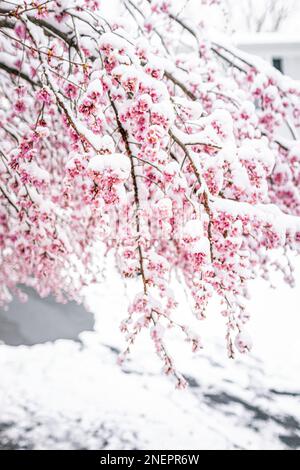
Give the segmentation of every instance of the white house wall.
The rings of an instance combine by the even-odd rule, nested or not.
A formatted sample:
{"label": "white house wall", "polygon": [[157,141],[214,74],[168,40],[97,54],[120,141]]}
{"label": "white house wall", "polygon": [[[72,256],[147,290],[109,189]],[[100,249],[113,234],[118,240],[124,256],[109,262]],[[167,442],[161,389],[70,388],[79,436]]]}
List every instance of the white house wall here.
{"label": "white house wall", "polygon": [[250,54],[256,55],[261,57],[267,61],[272,64],[272,58],[281,58],[283,62],[284,73],[289,76],[295,79],[300,79],[300,43],[294,43],[289,44],[281,44],[277,43],[271,44],[262,44],[258,43],[256,44],[252,43],[246,44],[241,43],[237,45],[240,49]]}

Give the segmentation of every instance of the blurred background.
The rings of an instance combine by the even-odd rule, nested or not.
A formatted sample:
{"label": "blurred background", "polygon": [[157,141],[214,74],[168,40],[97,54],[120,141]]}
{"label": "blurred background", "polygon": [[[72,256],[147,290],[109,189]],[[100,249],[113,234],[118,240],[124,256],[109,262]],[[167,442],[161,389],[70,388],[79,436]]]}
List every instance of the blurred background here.
{"label": "blurred background", "polygon": [[[256,281],[251,285],[252,298],[248,301],[252,317],[249,329],[255,341],[252,353],[232,361],[227,359],[224,337],[224,321],[212,304],[203,326],[204,351],[192,355],[188,346],[175,336],[170,336],[171,348],[180,369],[187,378],[190,386],[187,391],[176,391],[172,382],[161,374],[161,365],[154,353],[153,346],[147,335],[140,337],[129,361],[121,367],[117,365],[117,356],[124,347],[124,339],[118,329],[129,299],[136,288],[135,281],[123,282],[114,273],[112,259],[103,261],[106,274],[103,283],[86,290],[86,306],[80,307],[72,303],[60,306],[53,298],[41,299],[32,291],[24,288],[30,299],[25,305],[14,299],[8,310],[0,310],[0,449],[300,449],[300,311],[300,268],[296,274],[297,286],[293,289],[284,285],[280,277],[274,276],[271,283]],[[216,10],[211,26],[218,31],[231,35],[233,43],[245,51],[259,56],[292,78],[300,79],[300,2],[291,0],[227,0],[227,7],[221,14]],[[178,11],[195,19],[205,17],[205,6],[200,6],[197,0],[186,1],[178,2]],[[118,15],[118,0],[102,1],[106,14]],[[186,300],[182,294],[178,314],[191,315]]]}

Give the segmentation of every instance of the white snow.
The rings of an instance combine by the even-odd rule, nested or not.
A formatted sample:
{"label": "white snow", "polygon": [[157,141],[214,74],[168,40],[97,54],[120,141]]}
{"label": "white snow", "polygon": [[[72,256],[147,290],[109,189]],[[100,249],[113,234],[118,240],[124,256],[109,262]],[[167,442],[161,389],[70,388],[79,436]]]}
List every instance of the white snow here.
{"label": "white snow", "polygon": [[[103,92],[103,87],[99,77],[96,78],[92,80],[91,80],[87,88],[86,94],[89,95],[89,94],[98,93],[102,96]],[[94,72],[94,75],[96,75],[96,72]]]}
{"label": "white snow", "polygon": [[121,154],[112,154],[110,155],[98,155],[91,158],[88,165],[88,169],[92,171],[102,173],[107,170],[111,170],[124,180],[128,178],[130,173],[130,161],[125,155]]}
{"label": "white snow", "polygon": [[48,172],[44,169],[39,166],[36,162],[32,161],[31,162],[27,162],[22,165],[22,167],[32,178],[40,181],[49,182],[50,178],[50,176]]}
{"label": "white snow", "polygon": [[[109,276],[111,280],[90,290],[89,298],[96,315],[96,332],[81,333],[82,345],[66,340],[30,347],[0,347],[1,386],[0,391],[0,446],[42,449],[134,449],[283,449],[300,447],[299,427],[300,415],[299,399],[300,393],[299,367],[300,363],[300,347],[298,338],[300,322],[298,308],[300,291],[281,286],[276,292],[263,283],[255,282],[252,289],[254,296],[248,305],[254,316],[248,330],[254,339],[253,352],[231,361],[227,360],[224,342],[224,319],[216,313],[216,304],[211,306],[207,321],[195,323],[204,343],[204,350],[192,356],[188,344],[182,343],[172,331],[166,333],[171,351],[180,369],[189,379],[191,386],[187,391],[176,391],[172,382],[161,374],[161,363],[155,356],[153,346],[147,335],[142,334],[133,350],[130,360],[121,368],[116,364],[117,350],[124,348],[124,339],[118,329],[119,322],[123,316],[127,295],[122,282],[115,276]],[[178,317],[189,313],[185,301],[182,297]],[[139,287],[132,280],[128,285],[129,292]]]}
{"label": "white snow", "polygon": [[208,145],[217,146],[221,148],[221,142],[218,136],[211,126],[204,131],[197,132],[192,134],[188,134],[173,126],[172,128],[172,132],[175,136],[182,144],[187,145]]}
{"label": "white snow", "polygon": [[193,243],[190,249],[191,253],[197,254],[199,253],[203,254],[208,255],[210,251],[210,245],[209,241],[206,237],[202,237],[201,239]]}
{"label": "white snow", "polygon": [[194,239],[199,238],[203,235],[203,223],[198,219],[194,219],[187,222],[184,227],[183,234],[184,236],[189,237]]}

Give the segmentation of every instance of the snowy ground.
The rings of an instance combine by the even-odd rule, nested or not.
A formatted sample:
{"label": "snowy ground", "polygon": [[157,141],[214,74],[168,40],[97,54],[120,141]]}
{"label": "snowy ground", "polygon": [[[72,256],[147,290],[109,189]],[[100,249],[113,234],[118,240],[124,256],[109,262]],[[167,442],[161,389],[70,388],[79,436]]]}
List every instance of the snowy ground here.
{"label": "snowy ground", "polygon": [[[172,381],[160,375],[160,364],[153,353],[152,345],[145,336],[140,339],[130,361],[121,369],[116,363],[117,354],[124,344],[117,325],[127,304],[122,283],[116,279],[113,283],[100,286],[90,295],[90,303],[96,312],[96,332],[83,332],[80,336],[81,343],[65,340],[31,346],[0,346],[0,449],[250,449],[300,449],[300,351],[299,336],[300,316],[298,310],[300,291],[281,287],[275,292],[260,282],[253,285],[254,296],[251,304],[254,314],[251,327],[255,342],[254,354],[231,361],[227,360],[223,340],[223,321],[212,308],[209,319],[200,325],[206,348],[196,356],[191,354],[187,345],[174,338],[169,338],[181,370],[189,378],[190,386],[187,391],[175,391]],[[188,314],[183,304],[181,313]]]}

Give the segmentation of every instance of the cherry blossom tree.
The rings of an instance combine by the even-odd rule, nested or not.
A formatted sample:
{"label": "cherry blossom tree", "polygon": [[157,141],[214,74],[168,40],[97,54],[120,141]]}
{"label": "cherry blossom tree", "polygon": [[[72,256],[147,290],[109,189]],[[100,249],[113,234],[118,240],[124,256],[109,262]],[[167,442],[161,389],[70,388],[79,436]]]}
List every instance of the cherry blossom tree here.
{"label": "cherry blossom tree", "polygon": [[[186,385],[167,350],[164,333],[167,328],[178,328],[195,352],[202,348],[201,338],[194,333],[183,317],[179,323],[173,317],[178,302],[169,282],[176,273],[187,290],[196,318],[203,321],[210,298],[218,296],[225,321],[227,348],[230,357],[251,350],[251,341],[245,329],[249,316],[246,303],[249,281],[260,276],[267,279],[272,270],[279,270],[288,283],[293,284],[293,259],[299,250],[300,234],[300,145],[297,141],[297,131],[300,125],[300,85],[256,58],[248,56],[210,35],[206,18],[197,25],[185,18],[177,3],[169,0],[123,0],[119,17],[107,20],[97,0],[71,0],[0,1],[0,134],[1,138],[0,159],[0,303],[4,307],[15,294],[23,297],[19,285],[33,286],[42,297],[53,292],[59,301],[82,300],[85,287],[100,280],[102,268],[101,245],[114,254],[117,269],[123,278],[136,278],[141,292],[132,300],[121,326],[127,340],[127,347],[119,362],[125,359],[141,329],[148,329],[166,373],[175,376],[179,389]],[[280,137],[283,126],[290,137]],[[217,0],[202,1],[207,4],[220,4]]]}

